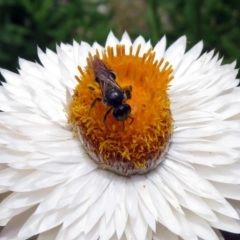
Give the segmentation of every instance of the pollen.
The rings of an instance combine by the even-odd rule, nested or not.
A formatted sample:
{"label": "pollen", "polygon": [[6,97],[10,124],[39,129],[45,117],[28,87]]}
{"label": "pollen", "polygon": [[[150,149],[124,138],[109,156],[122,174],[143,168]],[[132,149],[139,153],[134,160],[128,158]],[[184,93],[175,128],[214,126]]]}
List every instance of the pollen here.
{"label": "pollen", "polygon": [[[100,53],[97,50],[94,56],[89,55],[86,66],[82,67],[78,66],[79,75],[75,77],[78,83],[74,90],[73,99],[69,104],[68,121],[73,125],[77,132],[79,137],[91,158],[98,164],[101,169],[112,171],[120,175],[129,176],[133,174],[144,174],[154,169],[163,160],[168,147],[173,130],[173,121],[170,108],[170,100],[168,94],[168,89],[173,78],[172,69],[171,65],[164,59],[156,60],[152,47],[141,56],[141,46],[140,44],[135,52],[132,46],[126,51],[125,45],[117,45],[115,48],[109,47]],[[104,103],[104,90],[100,82],[96,80],[96,75],[90,60],[93,57],[100,59],[104,65],[116,75],[114,81],[123,91],[128,90],[131,92],[131,97],[125,99],[123,103],[127,104],[131,107],[131,111],[128,117],[123,121],[116,119],[113,114],[114,106],[112,109]],[[108,89],[113,86],[105,82]],[[109,110],[109,112],[104,121],[104,117]],[[93,107],[93,102],[96,98],[97,99]]]}

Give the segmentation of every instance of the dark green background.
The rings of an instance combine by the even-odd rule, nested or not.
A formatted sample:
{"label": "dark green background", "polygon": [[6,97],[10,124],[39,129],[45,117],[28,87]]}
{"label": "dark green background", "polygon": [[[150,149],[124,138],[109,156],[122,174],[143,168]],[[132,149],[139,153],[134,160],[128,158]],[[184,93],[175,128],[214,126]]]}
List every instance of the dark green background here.
{"label": "dark green background", "polygon": [[135,1],[127,0],[43,0],[0,0],[0,67],[16,71],[18,65],[17,62],[19,57],[34,61],[37,59],[36,48],[38,46],[44,50],[48,48],[55,50],[56,44],[63,42],[72,43],[73,38],[77,41],[83,40],[92,43],[96,40],[100,43],[104,45],[107,34],[111,29],[119,38],[126,29],[133,40],[141,33],[146,39],[150,39],[154,45],[164,34],[168,37],[168,46],[180,36],[185,34],[188,38],[188,49],[202,39],[204,40],[205,50],[215,49],[222,56],[224,56],[224,62],[231,62],[237,58],[240,63],[240,1],[236,0],[151,0],[139,0]]}
{"label": "dark green background", "polygon": [[[92,43],[97,40],[100,44],[104,44],[109,31],[112,30],[119,38],[126,29],[133,40],[141,33],[147,41],[149,38],[154,45],[165,33],[167,37],[169,45],[182,35],[188,36],[188,49],[202,39],[204,40],[205,52],[214,49],[224,57],[224,62],[229,63],[237,59],[237,67],[240,68],[240,0],[234,0],[135,0],[0,0],[0,67],[8,69],[13,71],[17,71],[19,57],[34,61],[38,59],[36,50],[38,46],[44,50],[48,48],[55,50],[56,44],[62,42],[67,43],[71,43],[74,38],[77,42],[82,40]],[[232,234],[228,235],[224,234],[227,239],[240,239],[236,235]]]}

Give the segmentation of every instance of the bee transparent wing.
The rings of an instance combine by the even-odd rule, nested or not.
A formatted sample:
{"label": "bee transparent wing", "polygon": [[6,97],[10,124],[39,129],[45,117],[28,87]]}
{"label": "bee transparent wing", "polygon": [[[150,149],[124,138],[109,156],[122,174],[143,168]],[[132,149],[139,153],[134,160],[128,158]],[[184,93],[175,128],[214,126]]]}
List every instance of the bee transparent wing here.
{"label": "bee transparent wing", "polygon": [[109,69],[106,66],[101,60],[95,57],[91,59],[95,77],[95,79],[99,84],[100,85],[103,97],[104,97],[106,92],[109,87],[113,87],[121,89],[121,88],[115,81],[116,75]]}
{"label": "bee transparent wing", "polygon": [[108,78],[102,77],[99,82],[102,92],[103,96],[105,96],[105,94],[110,87],[114,87],[120,89],[121,89],[119,85],[115,82],[110,81]]}

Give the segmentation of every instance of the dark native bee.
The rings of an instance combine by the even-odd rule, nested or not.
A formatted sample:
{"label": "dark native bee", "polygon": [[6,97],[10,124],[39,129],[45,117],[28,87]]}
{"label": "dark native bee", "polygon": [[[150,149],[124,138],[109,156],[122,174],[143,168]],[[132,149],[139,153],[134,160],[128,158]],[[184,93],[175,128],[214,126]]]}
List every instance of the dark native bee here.
{"label": "dark native bee", "polygon": [[96,57],[89,57],[94,71],[95,80],[100,86],[101,91],[102,95],[102,98],[95,98],[91,104],[89,112],[90,113],[92,108],[94,107],[96,103],[102,101],[105,106],[110,107],[105,113],[103,118],[103,122],[105,123],[108,115],[111,111],[114,118],[119,121],[123,122],[123,132],[124,130],[124,121],[130,118],[131,120],[130,125],[133,121],[133,118],[129,116],[131,112],[131,107],[129,104],[125,103],[127,99],[131,99],[131,90],[132,90],[131,86],[125,90],[120,87],[116,82],[116,74],[112,70],[108,69],[102,61]]}

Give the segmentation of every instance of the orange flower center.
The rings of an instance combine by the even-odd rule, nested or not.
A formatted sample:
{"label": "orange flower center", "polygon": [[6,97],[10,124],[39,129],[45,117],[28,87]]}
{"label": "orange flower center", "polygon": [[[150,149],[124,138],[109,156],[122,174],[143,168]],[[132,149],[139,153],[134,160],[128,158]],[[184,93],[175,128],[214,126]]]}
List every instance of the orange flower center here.
{"label": "orange flower center", "polygon": [[[115,107],[112,107],[104,123],[103,119],[106,113],[111,107],[104,102],[104,98],[105,90],[115,87],[102,79],[95,81],[96,73],[90,59],[94,57],[89,56],[87,67],[84,68],[78,67],[80,76],[76,76],[78,83],[74,91],[73,100],[70,104],[68,116],[69,121],[76,129],[87,151],[93,160],[98,163],[100,168],[110,170],[122,175],[142,174],[148,172],[156,167],[162,160],[167,149],[173,129],[173,121],[170,109],[170,102],[167,91],[169,86],[169,82],[173,79],[172,73],[172,69],[168,62],[164,63],[164,58],[159,61],[155,60],[155,53],[151,48],[141,57],[139,53],[142,45],[139,45],[137,50],[134,54],[131,46],[127,55],[124,45],[117,45],[115,49],[109,47],[102,53],[101,58],[98,50],[94,58],[99,58],[109,71],[113,71],[116,76],[116,80],[110,80],[118,85],[123,92],[127,89],[131,92],[131,98],[126,98],[122,101],[131,107],[131,111],[128,118],[123,121],[116,119],[113,114]],[[99,100],[91,108],[91,105],[96,98]],[[103,85],[108,87],[103,89]]]}

